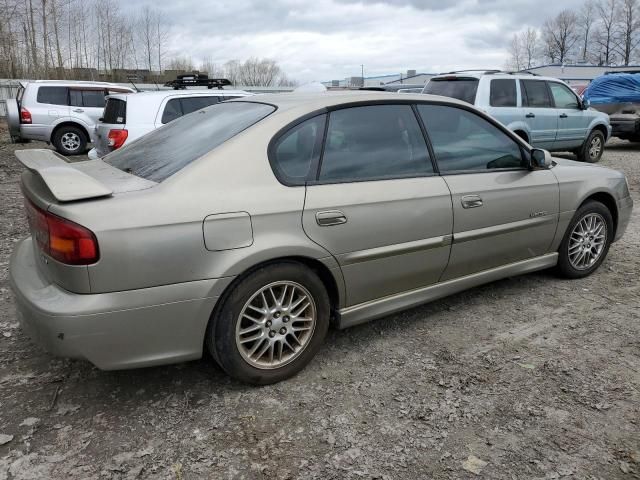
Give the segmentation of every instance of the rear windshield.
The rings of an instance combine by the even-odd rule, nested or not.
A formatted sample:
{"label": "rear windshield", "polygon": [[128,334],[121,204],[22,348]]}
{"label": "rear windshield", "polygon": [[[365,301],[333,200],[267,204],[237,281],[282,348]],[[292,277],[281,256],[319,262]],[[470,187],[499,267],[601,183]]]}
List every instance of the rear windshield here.
{"label": "rear windshield", "polygon": [[103,116],[103,122],[109,124],[126,124],[126,101],[120,99],[112,98],[108,98],[104,109]]}
{"label": "rear windshield", "polygon": [[463,78],[455,77],[451,78],[433,79],[425,86],[424,93],[428,94],[439,95],[457,99],[473,104],[475,101],[479,80],[474,78]]}
{"label": "rear windshield", "polygon": [[161,182],[197,159],[270,114],[275,110],[274,106],[259,103],[247,102],[232,102],[218,104],[182,117],[103,157],[105,162],[128,173],[156,182]]}

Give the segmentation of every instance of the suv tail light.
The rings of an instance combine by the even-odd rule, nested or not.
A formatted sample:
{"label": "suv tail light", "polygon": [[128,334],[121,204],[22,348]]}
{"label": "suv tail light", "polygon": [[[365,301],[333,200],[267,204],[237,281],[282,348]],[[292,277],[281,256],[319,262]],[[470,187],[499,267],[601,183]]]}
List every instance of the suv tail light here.
{"label": "suv tail light", "polygon": [[93,232],[80,225],[41,209],[28,200],[24,200],[28,219],[32,234],[40,249],[45,253],[60,262],[71,265],[87,265],[97,262],[99,258],[98,242]]}
{"label": "suv tail light", "polygon": [[108,134],[108,145],[114,149],[114,150],[119,148],[123,145],[126,140],[128,136],[128,130],[124,129],[111,129]]}
{"label": "suv tail light", "polygon": [[25,107],[21,107],[20,110],[20,123],[25,124],[32,124],[32,118],[31,114]]}

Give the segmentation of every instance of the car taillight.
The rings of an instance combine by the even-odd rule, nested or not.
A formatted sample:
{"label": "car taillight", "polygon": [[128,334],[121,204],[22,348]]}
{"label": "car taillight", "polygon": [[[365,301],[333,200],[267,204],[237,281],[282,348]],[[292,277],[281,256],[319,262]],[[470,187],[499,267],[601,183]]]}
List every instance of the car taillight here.
{"label": "car taillight", "polygon": [[108,134],[108,145],[114,149],[118,149],[123,145],[126,140],[128,136],[128,131],[125,129],[111,129]]}
{"label": "car taillight", "polygon": [[62,263],[73,265],[87,265],[97,262],[99,258],[98,242],[93,232],[80,225],[41,209],[28,200],[24,200],[28,219],[32,234],[39,247],[43,252]]}
{"label": "car taillight", "polygon": [[20,110],[20,123],[25,124],[32,124],[32,118],[31,114],[25,107],[21,107]]}

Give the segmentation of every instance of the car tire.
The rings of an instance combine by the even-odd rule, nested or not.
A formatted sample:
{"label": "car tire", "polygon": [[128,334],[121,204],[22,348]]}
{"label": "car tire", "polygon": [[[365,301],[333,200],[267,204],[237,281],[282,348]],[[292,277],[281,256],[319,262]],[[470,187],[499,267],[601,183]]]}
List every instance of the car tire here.
{"label": "car tire", "polygon": [[58,152],[63,155],[68,156],[81,154],[85,152],[88,140],[85,133],[81,128],[73,126],[63,126],[56,130],[52,138],[52,143]]}
{"label": "car tire", "polygon": [[605,141],[606,141],[603,133],[599,130],[592,130],[581,148],[577,151],[577,157],[578,161],[593,163],[597,163],[601,158],[604,151]]}
{"label": "car tire", "polygon": [[261,267],[240,280],[222,299],[209,324],[206,335],[206,344],[213,357],[227,374],[244,382],[257,385],[271,384],[292,377],[304,368],[315,355],[321,346],[327,333],[330,319],[330,304],[329,297],[322,281],[312,270],[297,262],[282,262]]}
{"label": "car tire", "polygon": [[576,212],[566,231],[558,252],[559,256],[557,267],[557,271],[562,277],[574,279],[586,277],[594,272],[606,258],[614,235],[614,224],[610,210],[603,204],[597,201],[591,200],[582,205]]}

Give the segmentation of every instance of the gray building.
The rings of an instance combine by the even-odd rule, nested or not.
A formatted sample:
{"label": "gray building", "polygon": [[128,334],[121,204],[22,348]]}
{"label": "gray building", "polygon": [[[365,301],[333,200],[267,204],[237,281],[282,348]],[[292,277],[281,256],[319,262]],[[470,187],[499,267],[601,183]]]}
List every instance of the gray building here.
{"label": "gray building", "polygon": [[531,68],[527,71],[543,76],[547,76],[557,78],[573,85],[582,85],[590,83],[593,79],[608,72],[636,72],[640,73],[640,66],[636,65],[626,66],[600,66],[585,64],[574,64],[570,65],[554,64],[550,64]]}

